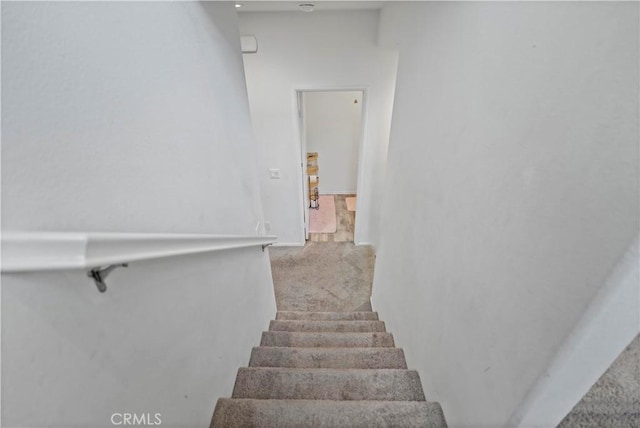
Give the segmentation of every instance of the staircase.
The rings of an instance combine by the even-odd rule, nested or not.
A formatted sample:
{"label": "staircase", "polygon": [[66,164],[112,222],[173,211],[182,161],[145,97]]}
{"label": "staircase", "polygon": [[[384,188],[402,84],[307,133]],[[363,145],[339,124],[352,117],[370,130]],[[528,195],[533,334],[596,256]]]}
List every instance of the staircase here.
{"label": "staircase", "polygon": [[232,397],[219,399],[214,412],[211,427],[406,427],[447,427],[439,403],[426,402],[418,373],[407,368],[403,350],[395,347],[393,338],[375,312],[278,312],[275,320],[270,322],[269,331],[263,333],[260,346],[252,349],[249,367],[239,369]]}

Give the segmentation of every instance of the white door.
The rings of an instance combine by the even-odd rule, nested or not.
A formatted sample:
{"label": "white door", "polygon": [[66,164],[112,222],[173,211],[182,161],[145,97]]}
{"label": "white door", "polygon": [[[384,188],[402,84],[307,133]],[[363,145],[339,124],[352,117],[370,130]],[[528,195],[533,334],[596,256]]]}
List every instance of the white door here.
{"label": "white door", "polygon": [[298,117],[300,134],[301,150],[301,164],[302,176],[303,198],[304,227],[305,239],[309,240],[309,189],[307,172],[306,147],[306,134],[304,112],[304,93],[301,91],[297,91],[297,97]]}

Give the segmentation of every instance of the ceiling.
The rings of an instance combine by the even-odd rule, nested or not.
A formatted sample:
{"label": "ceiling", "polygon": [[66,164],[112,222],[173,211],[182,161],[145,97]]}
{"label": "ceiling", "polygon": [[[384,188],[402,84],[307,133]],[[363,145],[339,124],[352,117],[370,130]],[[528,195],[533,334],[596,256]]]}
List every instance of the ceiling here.
{"label": "ceiling", "polygon": [[379,9],[385,5],[386,1],[319,1],[307,0],[285,1],[272,1],[268,0],[256,1],[247,1],[237,0],[236,3],[242,4],[242,7],[235,9],[239,12],[271,12],[300,11],[299,4],[306,3],[310,3],[314,4],[314,11],[343,10],[368,10]]}

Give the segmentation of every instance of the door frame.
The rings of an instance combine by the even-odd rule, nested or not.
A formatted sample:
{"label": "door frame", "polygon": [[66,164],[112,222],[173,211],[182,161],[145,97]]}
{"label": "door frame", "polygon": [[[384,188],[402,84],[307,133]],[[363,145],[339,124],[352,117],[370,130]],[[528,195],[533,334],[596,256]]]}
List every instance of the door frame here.
{"label": "door frame", "polygon": [[[302,245],[305,245],[308,235],[307,231],[308,215],[307,201],[305,200],[306,154],[306,141],[304,141],[306,129],[304,123],[304,92],[338,92],[361,91],[362,95],[360,139],[358,146],[358,158],[356,191],[359,206],[369,207],[367,196],[363,190],[366,177],[365,170],[367,155],[367,129],[368,107],[369,87],[365,85],[347,85],[345,86],[301,86],[293,88],[293,95],[294,117],[297,134],[296,153],[301,164],[301,168],[297,168],[299,212]],[[362,229],[362,210],[356,209],[354,235],[354,245],[367,244],[361,240]]]}

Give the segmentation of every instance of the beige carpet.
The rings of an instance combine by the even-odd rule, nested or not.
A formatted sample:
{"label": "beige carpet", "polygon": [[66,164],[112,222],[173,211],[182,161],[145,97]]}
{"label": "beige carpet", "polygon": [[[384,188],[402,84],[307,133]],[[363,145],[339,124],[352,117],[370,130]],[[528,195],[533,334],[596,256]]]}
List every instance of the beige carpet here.
{"label": "beige carpet", "polygon": [[210,428],[281,427],[342,427],[347,428],[420,427],[447,428],[441,405],[426,401],[418,372],[407,368],[404,352],[394,346],[393,338],[375,312],[371,312],[370,295],[374,256],[372,248],[345,242],[310,242],[304,247],[276,247],[269,250],[275,286],[278,312],[261,338],[260,345],[252,349],[248,367],[239,368],[231,398],[218,399]]}
{"label": "beige carpet", "polygon": [[270,247],[270,255],[277,307],[281,311],[347,311],[370,310],[370,300],[375,258],[374,249],[369,246],[356,246],[351,242],[309,242],[303,247]]}

